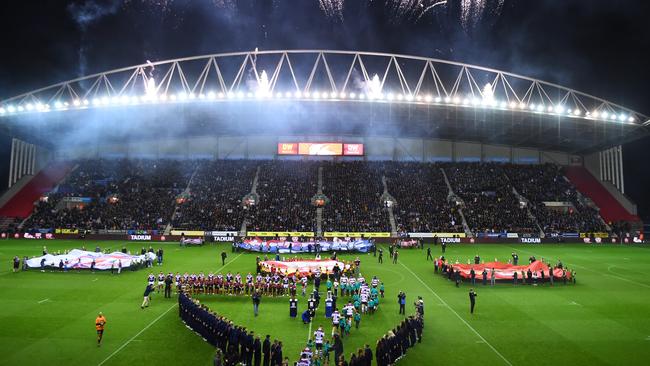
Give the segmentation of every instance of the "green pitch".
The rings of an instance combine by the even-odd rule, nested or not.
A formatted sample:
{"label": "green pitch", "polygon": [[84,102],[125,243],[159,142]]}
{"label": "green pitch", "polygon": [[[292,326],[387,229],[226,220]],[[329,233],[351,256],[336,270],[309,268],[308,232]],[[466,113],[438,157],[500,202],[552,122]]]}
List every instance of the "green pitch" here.
{"label": "green pitch", "polygon": [[[385,283],[386,295],[376,314],[363,316],[359,330],[352,329],[350,337],[344,339],[345,356],[368,342],[374,348],[375,340],[399,322],[397,294],[400,289],[407,293],[407,314],[414,313],[413,302],[419,294],[425,301],[425,326],[423,343],[410,350],[402,365],[548,365],[645,364],[650,357],[650,252],[646,247],[609,245],[462,245],[448,246],[446,258],[465,262],[478,253],[486,262],[496,258],[505,262],[513,250],[518,251],[522,264],[531,255],[562,261],[577,272],[577,285],[535,286],[500,284],[493,288],[476,285],[478,294],[476,314],[469,315],[468,283],[458,289],[444,278],[433,274],[433,265],[425,260],[426,250],[401,250],[398,264],[390,263],[385,249],[385,263],[381,266],[372,255],[361,255],[361,272],[369,279],[375,274]],[[162,294],[154,294],[151,307],[144,310],[139,309],[148,271],[125,271],[119,276],[104,272],[41,273],[37,270],[11,274],[11,258],[39,255],[44,244],[51,252],[81,246],[81,241],[45,241],[5,240],[0,243],[0,364],[5,365],[210,365],[213,349],[179,321],[176,299],[164,299]],[[254,318],[250,298],[199,296],[210,307],[261,335],[270,334],[284,343],[284,352],[293,363],[309,337],[309,326],[288,316],[287,298],[262,298],[259,318]],[[174,244],[153,244],[165,248],[165,262],[161,269],[165,272],[240,272],[244,275],[255,270],[255,254],[231,253],[228,245],[209,245],[199,248],[180,248]],[[102,346],[96,347],[94,320],[100,310],[108,320]],[[330,323],[320,310],[314,323],[324,325],[329,333]],[[119,251],[124,242],[108,241],[98,245]],[[225,247],[229,256],[223,269],[218,255]],[[134,252],[144,243],[129,243],[128,248]],[[434,257],[440,255],[440,246],[433,248]],[[301,297],[298,311],[304,310],[305,302]],[[94,249],[96,242],[85,242],[86,247]]]}

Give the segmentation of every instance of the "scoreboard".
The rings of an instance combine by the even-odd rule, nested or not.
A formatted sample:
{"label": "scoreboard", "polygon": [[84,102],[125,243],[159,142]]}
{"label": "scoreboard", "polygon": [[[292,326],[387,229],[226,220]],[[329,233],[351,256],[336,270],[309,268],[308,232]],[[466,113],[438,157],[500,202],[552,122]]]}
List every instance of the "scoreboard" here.
{"label": "scoreboard", "polygon": [[301,142],[283,142],[278,144],[278,155],[298,155],[321,156],[364,156],[364,145],[357,143],[347,144],[349,143],[323,143]]}

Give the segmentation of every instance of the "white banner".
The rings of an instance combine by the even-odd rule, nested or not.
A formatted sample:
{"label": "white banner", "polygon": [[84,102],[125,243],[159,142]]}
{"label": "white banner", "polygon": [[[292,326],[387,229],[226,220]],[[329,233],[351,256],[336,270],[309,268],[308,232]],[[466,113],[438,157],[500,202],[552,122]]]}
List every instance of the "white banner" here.
{"label": "white banner", "polygon": [[26,261],[29,268],[41,268],[41,259],[44,259],[44,266],[59,268],[60,263],[63,262],[64,268],[71,269],[90,269],[94,259],[95,262],[95,269],[102,270],[107,270],[113,268],[118,269],[120,261],[123,268],[129,267],[133,263],[143,262],[147,259],[156,260],[155,254],[149,252],[144,255],[130,255],[118,252],[108,254],[85,251],[74,249],[67,254],[57,255],[48,254],[44,256],[32,258]]}

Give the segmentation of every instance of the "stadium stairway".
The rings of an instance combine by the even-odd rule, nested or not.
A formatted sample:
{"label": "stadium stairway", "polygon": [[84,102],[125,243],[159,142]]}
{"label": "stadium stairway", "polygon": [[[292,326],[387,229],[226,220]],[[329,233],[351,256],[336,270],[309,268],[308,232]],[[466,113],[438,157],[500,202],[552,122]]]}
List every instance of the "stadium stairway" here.
{"label": "stadium stairway", "polygon": [[[444,169],[440,167],[440,170],[443,176],[445,182],[448,189],[448,198],[455,197],[459,199],[455,194],[449,180],[447,175]],[[462,225],[464,230],[467,237],[473,237],[473,233],[471,232],[467,223],[467,221],[463,212],[462,208],[459,208],[458,211],[462,221]]]}
{"label": "stadium stairway", "polygon": [[24,186],[13,195],[0,209],[0,217],[14,217],[24,219],[30,215],[33,209],[34,202],[38,200],[42,194],[51,191],[58,183],[64,179],[74,166],[71,162],[54,162],[43,169],[37,174]]}
{"label": "stadium stairway", "polygon": [[640,221],[639,217],[634,214],[629,212],[603,185],[603,184],[586,169],[584,167],[575,166],[566,168],[565,175],[580,192],[590,198],[600,209],[600,214],[606,223],[613,223],[618,221],[635,222]]}
{"label": "stadium stairway", "polygon": [[[396,238],[397,234],[397,227],[394,215],[393,208],[393,204],[387,208],[391,230],[391,236]],[[387,199],[393,202],[397,201],[392,197],[388,191],[387,181],[385,176],[381,177],[384,191],[381,198],[384,203]]]}
{"label": "stadium stairway", "polygon": [[[322,227],[323,215],[323,208],[319,206],[316,210],[317,235],[319,237],[323,235]],[[319,165],[318,172],[318,182],[317,195],[323,195],[323,167]]]}

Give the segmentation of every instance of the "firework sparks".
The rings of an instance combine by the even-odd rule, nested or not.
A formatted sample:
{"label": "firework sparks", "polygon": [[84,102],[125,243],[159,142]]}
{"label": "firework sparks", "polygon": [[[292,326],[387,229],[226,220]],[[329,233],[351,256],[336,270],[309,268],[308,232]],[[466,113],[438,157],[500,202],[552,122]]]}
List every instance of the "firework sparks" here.
{"label": "firework sparks", "polygon": [[493,14],[498,16],[501,12],[505,0],[494,0],[495,5],[491,7],[487,4],[488,0],[460,0],[461,12],[460,20],[463,28],[467,29],[474,28],[485,15],[486,11],[491,11]]}
{"label": "firework sparks", "polygon": [[343,11],[345,0],[319,0],[319,5],[321,9],[328,18],[337,18],[343,21]]}
{"label": "firework sparks", "polygon": [[446,0],[388,0],[385,4],[387,9],[391,15],[392,22],[396,23],[400,23],[405,20],[417,22],[422,16],[440,6],[446,5],[448,1]]}

